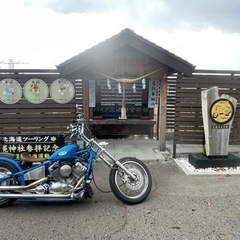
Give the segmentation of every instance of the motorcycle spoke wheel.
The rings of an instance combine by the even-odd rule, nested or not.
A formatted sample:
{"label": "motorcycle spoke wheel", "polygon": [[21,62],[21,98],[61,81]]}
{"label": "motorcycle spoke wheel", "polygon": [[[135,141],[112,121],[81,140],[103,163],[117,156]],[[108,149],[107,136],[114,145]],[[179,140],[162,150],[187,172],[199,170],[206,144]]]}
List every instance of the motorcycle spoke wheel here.
{"label": "motorcycle spoke wheel", "polygon": [[152,183],[151,175],[146,165],[136,158],[132,158],[123,158],[119,160],[123,165],[126,168],[136,177],[134,179],[126,173],[119,167],[117,165],[112,168],[110,172],[110,186],[115,196],[120,200],[126,203],[133,204],[139,203],[146,199],[150,192],[151,191]]}
{"label": "motorcycle spoke wheel", "polygon": [[[16,169],[11,165],[5,162],[0,161],[0,178],[5,176],[10,173],[15,173],[16,171]],[[8,206],[15,202],[18,199],[10,198],[6,198],[0,197],[0,207],[3,207]],[[4,181],[0,184],[0,186],[5,186],[18,185],[17,180],[15,178],[11,178]],[[10,193],[7,191],[0,191],[0,193]]]}

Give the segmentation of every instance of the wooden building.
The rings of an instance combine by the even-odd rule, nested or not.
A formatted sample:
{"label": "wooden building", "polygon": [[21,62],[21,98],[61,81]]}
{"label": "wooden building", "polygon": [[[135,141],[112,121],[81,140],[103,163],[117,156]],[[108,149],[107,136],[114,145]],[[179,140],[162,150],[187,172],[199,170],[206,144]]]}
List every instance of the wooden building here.
{"label": "wooden building", "polygon": [[83,90],[83,108],[87,124],[95,135],[99,136],[104,135],[113,135],[148,134],[151,138],[153,134],[153,127],[155,123],[154,116],[154,109],[157,105],[159,109],[159,137],[160,151],[165,149],[167,95],[167,76],[178,74],[185,76],[190,76],[194,70],[195,66],[170,52],[145,39],[129,29],[124,29],[118,34],[81,53],[62,63],[57,67],[61,77],[69,79],[81,79]]}

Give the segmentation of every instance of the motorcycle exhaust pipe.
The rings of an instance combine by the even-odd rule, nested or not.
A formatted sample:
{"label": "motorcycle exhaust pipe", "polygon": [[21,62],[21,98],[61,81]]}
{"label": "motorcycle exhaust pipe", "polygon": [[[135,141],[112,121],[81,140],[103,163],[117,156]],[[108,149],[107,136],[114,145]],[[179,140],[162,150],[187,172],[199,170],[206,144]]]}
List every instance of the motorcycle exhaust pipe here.
{"label": "motorcycle exhaust pipe", "polygon": [[20,198],[18,199],[25,198],[33,199],[40,198],[49,198],[47,199],[52,198],[70,198],[71,194],[3,194],[5,193],[1,194],[0,192],[0,198]]}
{"label": "motorcycle exhaust pipe", "polygon": [[[10,190],[8,191],[12,190],[10,191],[17,190],[27,190],[32,188],[47,181],[49,179],[46,177],[43,178],[38,180],[28,185],[24,186],[0,186],[0,191],[5,191]],[[0,195],[2,195],[1,193]]]}

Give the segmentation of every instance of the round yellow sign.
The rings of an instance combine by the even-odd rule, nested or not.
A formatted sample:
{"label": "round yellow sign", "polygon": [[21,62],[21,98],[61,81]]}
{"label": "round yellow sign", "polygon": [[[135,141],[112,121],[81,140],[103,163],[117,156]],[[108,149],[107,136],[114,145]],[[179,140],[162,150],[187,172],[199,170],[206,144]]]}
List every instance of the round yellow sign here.
{"label": "round yellow sign", "polygon": [[210,110],[210,115],[213,121],[218,124],[224,124],[228,122],[233,118],[234,114],[234,107],[232,103],[232,102],[227,99],[218,99],[211,105]]}

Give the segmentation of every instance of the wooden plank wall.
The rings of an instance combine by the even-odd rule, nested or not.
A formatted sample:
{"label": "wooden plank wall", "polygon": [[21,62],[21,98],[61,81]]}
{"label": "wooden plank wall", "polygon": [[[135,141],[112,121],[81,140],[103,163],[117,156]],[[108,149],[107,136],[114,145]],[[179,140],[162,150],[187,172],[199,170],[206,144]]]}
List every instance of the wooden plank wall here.
{"label": "wooden plank wall", "polygon": [[[22,97],[17,103],[13,104],[6,104],[0,101],[0,135],[8,135],[45,134],[62,134],[66,133],[66,129],[71,120],[75,120],[75,114],[76,108],[75,97],[69,103],[63,104],[56,103],[49,95],[47,99],[41,104],[33,104],[28,101],[24,98],[23,94]],[[10,69],[6,70],[0,70],[0,81],[4,79],[9,78],[14,79],[20,83],[21,87],[30,79],[34,78],[38,78],[43,80],[50,87],[52,82],[60,77],[59,73],[55,70],[23,70]],[[74,84],[74,81],[71,82]]]}
{"label": "wooden plank wall", "polygon": [[[194,73],[192,77],[183,77],[177,79],[176,102],[175,120],[174,129],[174,147],[173,151],[175,156],[176,148],[176,144],[203,144],[203,122],[202,118],[201,97],[201,91],[205,89],[209,88],[213,86],[218,86],[219,90],[219,97],[223,94],[227,94],[237,99],[239,103],[240,97],[240,71],[234,71],[229,72],[225,71],[207,71],[199,70]],[[237,105],[237,108],[231,131],[230,138],[230,144],[240,144],[240,105]]]}
{"label": "wooden plank wall", "polygon": [[174,129],[175,117],[175,111],[176,99],[176,95],[177,77],[175,76],[171,76],[173,77],[168,77],[167,82],[168,82],[167,99],[167,122],[166,126],[168,130],[172,130]]}
{"label": "wooden plank wall", "polygon": [[83,101],[82,96],[83,98],[82,85],[82,79],[75,79],[75,100],[78,107],[83,108]]}

